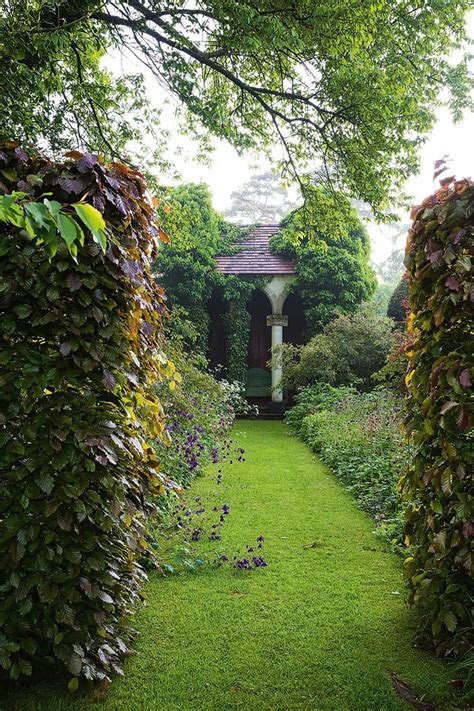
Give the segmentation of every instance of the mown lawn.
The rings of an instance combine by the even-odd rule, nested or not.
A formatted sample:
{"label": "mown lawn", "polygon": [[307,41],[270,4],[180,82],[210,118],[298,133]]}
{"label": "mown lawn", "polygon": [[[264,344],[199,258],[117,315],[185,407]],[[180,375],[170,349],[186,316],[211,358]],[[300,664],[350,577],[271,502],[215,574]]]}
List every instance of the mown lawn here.
{"label": "mown lawn", "polygon": [[[107,697],[93,707],[112,711],[170,709],[253,709],[335,711],[386,711],[409,708],[394,694],[389,676],[391,672],[416,689],[418,696],[436,702],[438,710],[452,708],[453,692],[448,684],[450,667],[411,646],[412,614],[404,607],[400,560],[385,550],[372,534],[372,524],[324,466],[278,422],[253,421],[238,423],[234,434],[237,445],[246,448],[246,461],[224,466],[222,485],[216,485],[216,467],[210,469],[210,475],[197,481],[191,495],[199,495],[207,508],[226,503],[232,508],[223,530],[223,544],[230,557],[264,535],[267,568],[235,574],[231,567],[204,567],[197,572],[163,578],[152,576],[146,592],[148,606],[140,612],[135,623],[142,633],[136,646],[139,653],[126,663],[126,677],[115,681]],[[0,710],[81,711],[91,706],[88,697],[65,694],[59,682],[0,696]]]}

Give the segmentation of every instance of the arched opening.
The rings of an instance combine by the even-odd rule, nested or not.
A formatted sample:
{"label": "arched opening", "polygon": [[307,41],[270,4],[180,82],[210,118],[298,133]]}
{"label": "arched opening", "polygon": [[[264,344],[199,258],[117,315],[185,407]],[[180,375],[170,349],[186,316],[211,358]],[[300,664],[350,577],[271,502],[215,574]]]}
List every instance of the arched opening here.
{"label": "arched opening", "polygon": [[251,317],[250,330],[247,358],[246,393],[249,398],[269,398],[271,393],[271,371],[267,364],[271,357],[271,328],[267,324],[267,318],[272,312],[271,304],[267,296],[261,290],[255,290],[247,307]]}
{"label": "arched opening", "polygon": [[208,350],[208,357],[210,369],[217,372],[221,371],[227,365],[227,351],[226,334],[224,316],[228,309],[227,303],[223,298],[223,291],[220,289],[215,289],[208,303],[209,323]]}
{"label": "arched opening", "polygon": [[290,293],[287,297],[283,306],[282,313],[288,317],[288,324],[283,330],[283,338],[284,342],[299,345],[304,344],[306,340],[307,322],[304,313],[303,301],[299,295],[295,293]]}

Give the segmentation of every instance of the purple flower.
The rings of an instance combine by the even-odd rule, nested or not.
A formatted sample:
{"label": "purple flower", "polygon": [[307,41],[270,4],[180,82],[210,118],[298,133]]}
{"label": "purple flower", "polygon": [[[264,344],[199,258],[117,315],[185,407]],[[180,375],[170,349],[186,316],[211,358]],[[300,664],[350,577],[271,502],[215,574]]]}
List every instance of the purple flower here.
{"label": "purple flower", "polygon": [[251,563],[245,558],[241,559],[239,559],[234,563],[234,567],[238,569],[245,570],[251,570],[252,568]]}
{"label": "purple flower", "polygon": [[267,563],[263,557],[253,556],[252,561],[255,567],[267,567]]}
{"label": "purple flower", "polygon": [[194,541],[199,541],[201,537],[202,533],[200,529],[197,529],[192,532],[191,540]]}
{"label": "purple flower", "polygon": [[224,515],[227,515],[230,511],[230,506],[226,505],[225,504],[222,508]]}
{"label": "purple flower", "polygon": [[257,542],[263,543],[265,540],[264,536],[260,535],[256,540],[257,540]]}

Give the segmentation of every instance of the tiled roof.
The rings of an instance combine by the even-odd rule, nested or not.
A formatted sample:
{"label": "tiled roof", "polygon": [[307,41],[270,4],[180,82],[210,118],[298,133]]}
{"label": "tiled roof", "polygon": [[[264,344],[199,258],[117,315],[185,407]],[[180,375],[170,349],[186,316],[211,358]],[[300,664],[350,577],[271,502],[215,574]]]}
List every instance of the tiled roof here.
{"label": "tiled roof", "polygon": [[224,274],[250,274],[254,275],[261,274],[295,274],[294,262],[287,258],[273,254],[270,250],[269,244],[270,238],[279,231],[278,225],[261,225],[250,228],[247,234],[239,243],[241,248],[238,253],[227,256],[223,255],[217,257],[217,269]]}

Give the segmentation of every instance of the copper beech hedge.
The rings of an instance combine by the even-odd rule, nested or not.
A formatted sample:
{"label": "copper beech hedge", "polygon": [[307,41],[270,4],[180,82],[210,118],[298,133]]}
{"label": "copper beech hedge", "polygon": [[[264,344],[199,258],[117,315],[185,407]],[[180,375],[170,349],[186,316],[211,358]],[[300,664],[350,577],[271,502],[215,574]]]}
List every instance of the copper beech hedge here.
{"label": "copper beech hedge", "polygon": [[473,499],[474,441],[472,425],[473,340],[472,336],[474,291],[472,272],[474,221],[474,183],[469,180],[448,179],[442,187],[413,211],[414,221],[409,233],[405,262],[409,277],[409,296],[411,308],[409,325],[414,341],[408,346],[409,368],[406,380],[409,391],[406,424],[406,431],[416,451],[412,465],[400,483],[407,505],[406,539],[412,550],[405,567],[411,591],[411,601],[420,608],[421,618],[418,641],[444,655],[462,655],[473,643],[473,572],[472,545],[474,533]]}
{"label": "copper beech hedge", "polygon": [[80,676],[90,680],[109,679],[113,673],[122,673],[121,663],[133,636],[127,620],[139,598],[145,574],[138,560],[146,552],[145,519],[150,510],[150,495],[168,485],[148,441],[163,435],[162,409],[150,386],[158,378],[173,377],[173,366],[160,350],[164,296],[152,277],[151,266],[161,234],[143,176],[123,164],[105,165],[97,156],[70,152],[62,164],[26,152],[11,142],[0,145],[0,674],[15,679],[49,664],[69,670],[71,691],[77,688]]}

